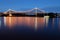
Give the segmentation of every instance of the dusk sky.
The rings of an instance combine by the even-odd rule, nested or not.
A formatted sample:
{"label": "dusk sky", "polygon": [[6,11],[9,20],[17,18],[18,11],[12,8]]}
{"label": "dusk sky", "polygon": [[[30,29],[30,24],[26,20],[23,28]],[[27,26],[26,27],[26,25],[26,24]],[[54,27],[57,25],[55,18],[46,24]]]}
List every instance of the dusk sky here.
{"label": "dusk sky", "polygon": [[23,8],[24,9],[35,8],[36,7],[41,8],[50,7],[54,7],[58,6],[59,8],[60,4],[60,0],[0,0],[0,11],[8,10],[9,8],[15,10],[21,10]]}

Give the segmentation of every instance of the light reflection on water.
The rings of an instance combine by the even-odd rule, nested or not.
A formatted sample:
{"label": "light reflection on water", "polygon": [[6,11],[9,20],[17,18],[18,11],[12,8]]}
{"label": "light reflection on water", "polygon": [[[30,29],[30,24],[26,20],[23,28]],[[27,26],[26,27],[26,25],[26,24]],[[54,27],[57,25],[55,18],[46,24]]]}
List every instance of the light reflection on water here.
{"label": "light reflection on water", "polygon": [[[5,34],[7,36],[8,39],[8,36],[11,36],[11,37],[9,37],[10,38],[12,37],[13,38],[13,37],[16,38],[16,37],[18,38],[19,35],[19,39],[21,37],[23,38],[24,37],[24,38],[28,38],[29,37],[29,40],[30,38],[34,38],[35,39],[35,38],[39,38],[40,39],[40,38],[43,38],[45,40],[44,38],[48,39],[47,38],[50,39],[53,38],[54,40],[55,38],[59,38],[60,39],[60,18],[44,18],[44,17],[0,17],[0,37],[2,33],[2,35],[4,35],[4,38],[5,38]],[[17,28],[14,30],[14,28]],[[7,30],[5,28],[7,28]],[[4,29],[3,28],[4,28]],[[10,30],[9,29],[10,29]],[[13,30],[12,30],[13,29]],[[32,30],[33,29],[33,30]]]}
{"label": "light reflection on water", "polygon": [[0,17],[0,25],[2,27],[1,25],[3,24],[2,21],[3,23],[4,21],[4,26],[7,26],[9,28],[14,28],[15,26],[18,27],[19,26],[20,27],[24,27],[22,26],[30,28],[35,28],[37,30],[38,29],[42,29],[46,28],[51,30],[52,28],[52,30],[55,29],[53,30],[58,29],[60,30],[60,18],[50,18],[38,17]]}

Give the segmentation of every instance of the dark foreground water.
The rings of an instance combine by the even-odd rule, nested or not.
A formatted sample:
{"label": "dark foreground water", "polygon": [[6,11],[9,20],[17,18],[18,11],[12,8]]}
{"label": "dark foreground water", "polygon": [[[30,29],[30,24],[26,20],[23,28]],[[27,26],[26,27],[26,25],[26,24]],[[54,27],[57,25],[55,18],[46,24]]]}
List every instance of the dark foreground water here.
{"label": "dark foreground water", "polygon": [[47,18],[43,17],[0,17],[0,39],[17,39],[18,40],[19,39],[24,40],[22,39],[26,40],[24,39],[29,40],[33,40],[31,39],[35,40],[33,39],[40,40],[38,39],[45,40],[59,40],[60,38],[60,18],[51,18],[45,17]]}

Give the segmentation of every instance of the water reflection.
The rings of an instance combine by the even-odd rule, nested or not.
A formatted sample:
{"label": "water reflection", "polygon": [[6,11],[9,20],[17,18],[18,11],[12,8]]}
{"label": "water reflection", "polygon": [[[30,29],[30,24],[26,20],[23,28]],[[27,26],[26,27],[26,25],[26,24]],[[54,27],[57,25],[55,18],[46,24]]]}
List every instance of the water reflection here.
{"label": "water reflection", "polygon": [[4,26],[6,26],[6,17],[4,17]]}
{"label": "water reflection", "polygon": [[[2,35],[4,35],[7,34],[7,36],[10,35],[10,34],[14,36],[14,35],[19,35],[19,37],[23,37],[22,35],[24,35],[24,39],[26,36],[28,37],[30,36],[30,37],[38,37],[39,38],[39,37],[42,37],[42,38],[44,37],[44,38],[50,38],[51,36],[52,38],[54,37],[55,38],[55,35],[58,38],[57,36],[60,36],[60,18],[46,18],[46,17],[0,17],[0,31]],[[27,36],[28,35],[28,36]],[[47,36],[47,37],[46,37]]]}
{"label": "water reflection", "polygon": [[59,27],[58,27],[60,31],[60,17],[59,19],[58,17],[59,22],[58,20],[58,25]]}
{"label": "water reflection", "polygon": [[[51,18],[47,17],[49,18],[43,17],[0,17],[0,26],[2,26],[0,27],[5,26],[9,28],[14,28],[16,25],[16,27],[20,27],[33,28],[37,30],[39,29],[43,29],[46,28],[50,30],[53,30],[58,29],[56,30],[60,29],[60,18]],[[3,25],[3,24],[4,24],[5,25]]]}
{"label": "water reflection", "polygon": [[45,21],[44,17],[40,17],[42,18],[37,18],[37,27],[40,28],[44,28]]}
{"label": "water reflection", "polygon": [[45,16],[44,18],[46,27],[48,26],[49,16]]}
{"label": "water reflection", "polygon": [[1,16],[0,18],[0,27],[1,25]]}
{"label": "water reflection", "polygon": [[19,27],[23,26],[30,27],[37,29],[38,28],[43,28],[45,23],[44,17],[39,18],[41,17],[4,17],[4,25],[8,26],[6,27],[12,28],[14,26],[21,26]]}
{"label": "water reflection", "polygon": [[37,23],[38,25],[37,21],[37,17],[35,17],[35,28],[37,31]]}
{"label": "water reflection", "polygon": [[17,20],[17,18],[15,17],[4,17],[4,25],[8,26],[6,27],[13,28],[11,27],[16,26]]}

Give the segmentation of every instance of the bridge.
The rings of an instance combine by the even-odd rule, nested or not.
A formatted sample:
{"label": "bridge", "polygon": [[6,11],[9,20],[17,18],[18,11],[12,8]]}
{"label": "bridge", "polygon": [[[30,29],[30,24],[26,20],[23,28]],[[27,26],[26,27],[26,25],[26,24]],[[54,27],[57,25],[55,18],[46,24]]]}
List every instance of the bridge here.
{"label": "bridge", "polygon": [[25,11],[17,11],[10,9],[2,13],[0,13],[0,17],[3,16],[11,16],[9,17],[15,16],[19,17],[20,16],[25,17],[23,16],[35,17],[42,17],[47,16],[56,17],[58,15],[56,14],[50,13],[46,13],[45,11],[38,8],[33,8],[33,9]]}
{"label": "bridge", "polygon": [[44,13],[46,12],[38,8],[33,8],[33,9],[25,11],[17,11],[10,9],[2,13],[1,14],[0,16],[6,16],[10,15],[11,16],[15,14],[19,16],[20,13],[20,16],[23,15],[21,16],[26,15],[36,15],[38,13]]}

